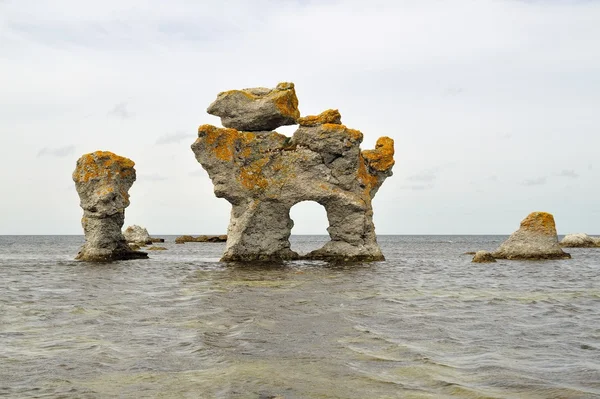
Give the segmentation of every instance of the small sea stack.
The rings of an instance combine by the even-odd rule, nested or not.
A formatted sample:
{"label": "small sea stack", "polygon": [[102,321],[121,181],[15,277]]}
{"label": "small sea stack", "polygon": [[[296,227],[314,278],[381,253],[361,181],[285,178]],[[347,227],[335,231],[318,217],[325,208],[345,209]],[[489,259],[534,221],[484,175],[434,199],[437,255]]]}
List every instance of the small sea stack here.
{"label": "small sea stack", "polygon": [[576,248],[576,247],[583,248],[588,248],[599,247],[600,243],[597,238],[591,237],[584,233],[578,233],[576,234],[568,234],[561,240],[559,244],[563,247],[567,247]]}
{"label": "small sea stack", "polygon": [[492,254],[490,252],[486,251],[477,251],[474,256],[472,260],[473,263],[491,263],[496,262],[496,260]]}
{"label": "small sea stack", "polygon": [[492,253],[493,257],[497,259],[536,260],[557,259],[570,258],[571,256],[563,251],[559,244],[553,215],[545,212],[533,212],[526,217],[521,223],[519,229],[515,232],[505,241],[500,246],[496,251]]}
{"label": "small sea stack", "polygon": [[128,245],[121,231],[124,221],[124,210],[130,204],[128,191],[136,179],[136,173],[134,167],[134,162],[127,158],[119,156],[107,151],[98,151],[81,156],[77,162],[75,170],[72,175],[80,200],[80,205],[84,211],[82,222],[86,241],[75,258],[79,261],[102,262],[131,259],[148,258],[147,253],[132,250]]}

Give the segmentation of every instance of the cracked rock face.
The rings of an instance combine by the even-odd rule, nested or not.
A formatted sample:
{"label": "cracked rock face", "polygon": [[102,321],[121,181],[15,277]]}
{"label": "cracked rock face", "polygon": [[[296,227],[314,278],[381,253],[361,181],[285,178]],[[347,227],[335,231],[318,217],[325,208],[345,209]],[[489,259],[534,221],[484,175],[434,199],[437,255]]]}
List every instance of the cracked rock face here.
{"label": "cracked rock face", "polygon": [[[304,258],[315,259],[359,261],[382,260],[383,256],[377,243],[372,219],[373,213],[371,201],[384,180],[392,174],[394,144],[391,138],[383,137],[379,139],[375,150],[361,151],[360,146],[363,136],[361,132],[342,125],[339,111],[329,110],[320,115],[300,118],[300,126],[291,138],[272,131],[248,131],[204,125],[198,128],[198,138],[192,146],[193,152],[213,182],[216,196],[227,199],[232,205],[227,244],[222,260],[231,261],[278,260],[297,259],[299,255],[290,249],[289,239],[293,225],[289,214],[291,206],[303,201],[315,201],[325,207],[329,222],[328,230],[331,240],[322,248],[307,254]],[[243,114],[243,109],[231,109],[230,113]]]}
{"label": "cracked rock face", "polygon": [[500,259],[514,259],[537,260],[551,259],[570,258],[570,255],[562,250],[559,244],[554,219],[551,214],[544,212],[534,212],[530,214],[521,222],[519,230],[515,232],[493,253],[493,257]]}
{"label": "cracked rock face", "polygon": [[93,153],[83,155],[77,162],[76,168],[72,175],[80,200],[80,205],[84,211],[82,222],[86,241],[76,257],[76,260],[101,262],[140,258],[147,258],[147,254],[143,252],[132,251],[127,244],[121,232],[124,221],[124,210],[129,204],[129,198],[128,191],[136,178],[133,161],[109,152],[97,151]]}

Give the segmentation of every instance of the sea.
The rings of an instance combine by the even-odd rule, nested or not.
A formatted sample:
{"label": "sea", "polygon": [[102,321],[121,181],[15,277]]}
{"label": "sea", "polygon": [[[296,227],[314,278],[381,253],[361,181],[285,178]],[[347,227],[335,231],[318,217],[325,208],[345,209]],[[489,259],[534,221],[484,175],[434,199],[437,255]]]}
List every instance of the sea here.
{"label": "sea", "polygon": [[[174,243],[174,236],[165,236],[164,251],[149,251],[150,259],[98,264],[77,262],[73,259],[84,240],[82,236],[0,236],[0,397],[15,398],[252,398],[256,399],[409,398],[600,398],[600,249],[569,249],[571,260],[539,261],[500,261],[489,264],[475,264],[465,252],[495,249],[507,236],[378,236],[385,262],[339,264],[316,261],[293,261],[280,264],[219,263],[224,243]],[[326,236],[291,236],[292,249],[304,254],[328,241]]]}

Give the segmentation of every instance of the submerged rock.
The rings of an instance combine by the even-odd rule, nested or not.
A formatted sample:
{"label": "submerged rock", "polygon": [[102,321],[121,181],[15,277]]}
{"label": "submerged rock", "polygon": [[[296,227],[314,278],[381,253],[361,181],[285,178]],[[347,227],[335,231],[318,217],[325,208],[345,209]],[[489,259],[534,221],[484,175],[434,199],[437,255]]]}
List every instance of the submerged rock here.
{"label": "submerged rock", "polygon": [[188,235],[182,235],[184,236],[177,237],[174,241],[178,244],[182,244],[188,242],[223,242],[227,241],[227,235],[202,235],[195,237]]}
{"label": "submerged rock", "polygon": [[149,234],[146,228],[137,225],[133,225],[127,227],[123,233],[126,241],[131,244],[135,244],[143,246],[144,245],[152,244],[152,239]]}
{"label": "submerged rock", "polygon": [[240,90],[232,90],[220,93],[217,98],[207,109],[208,113],[220,117],[222,125],[228,128],[246,131],[270,131],[282,126],[295,124],[300,115],[298,108],[298,102],[293,83],[279,83],[275,89],[259,88],[252,88]]}
{"label": "submerged rock", "polygon": [[232,205],[227,244],[222,260],[233,261],[278,260],[295,259],[300,256],[290,249],[289,239],[293,223],[289,214],[291,207],[300,201],[315,201],[325,207],[330,225],[328,229],[331,239],[325,246],[308,254],[304,258],[317,259],[359,261],[364,260],[383,260],[383,255],[377,243],[372,219],[373,213],[371,201],[386,178],[392,175],[394,148],[393,139],[386,137],[379,138],[375,150],[361,151],[362,133],[341,124],[339,112],[330,110],[320,115],[300,118],[301,125],[291,138],[278,133],[269,131],[253,132],[203,125],[198,128],[198,138],[192,146],[194,154],[213,182],[216,196],[227,199]]}
{"label": "submerged rock", "polygon": [[519,230],[512,234],[492,255],[498,259],[517,259],[536,260],[551,259],[570,258],[569,254],[564,252],[559,245],[553,216],[545,212],[534,212],[530,214],[521,222]]}
{"label": "submerged rock", "polygon": [[116,155],[110,152],[97,151],[93,153],[83,155],[77,162],[76,168],[72,175],[80,200],[80,205],[84,211],[82,222],[86,240],[76,257],[77,260],[98,262],[142,258],[147,258],[147,253],[132,250],[127,244],[121,231],[124,221],[124,210],[130,204],[128,192],[136,178],[134,162],[129,159]]}
{"label": "submerged rock", "polygon": [[472,260],[473,263],[491,263],[496,262],[496,260],[492,254],[490,252],[486,251],[477,251],[474,256]]}
{"label": "submerged rock", "polygon": [[156,246],[150,246],[152,247],[148,247],[147,250],[159,251],[163,250],[167,250],[167,248],[166,247]]}
{"label": "submerged rock", "polygon": [[568,234],[559,242],[562,247],[599,247],[597,240],[591,237],[584,233],[578,233],[576,234]]}

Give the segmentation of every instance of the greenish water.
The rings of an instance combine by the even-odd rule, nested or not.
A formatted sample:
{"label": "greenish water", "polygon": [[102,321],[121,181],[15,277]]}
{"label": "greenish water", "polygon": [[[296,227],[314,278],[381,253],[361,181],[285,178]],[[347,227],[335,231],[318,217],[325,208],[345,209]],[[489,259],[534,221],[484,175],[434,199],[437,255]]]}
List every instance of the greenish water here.
{"label": "greenish water", "polygon": [[[504,236],[381,236],[379,240],[387,261],[368,264],[339,265],[302,261],[250,267],[217,262],[225,244],[203,243],[174,244],[171,236],[164,245],[168,251],[150,251],[151,259],[99,265],[71,261],[83,239],[76,236],[0,236],[0,397],[23,398],[400,398],[600,398],[600,249],[572,249],[572,260],[537,262],[501,261],[495,264],[473,264],[465,251],[496,248]],[[304,253],[324,242],[325,236],[293,236],[293,248]]]}

